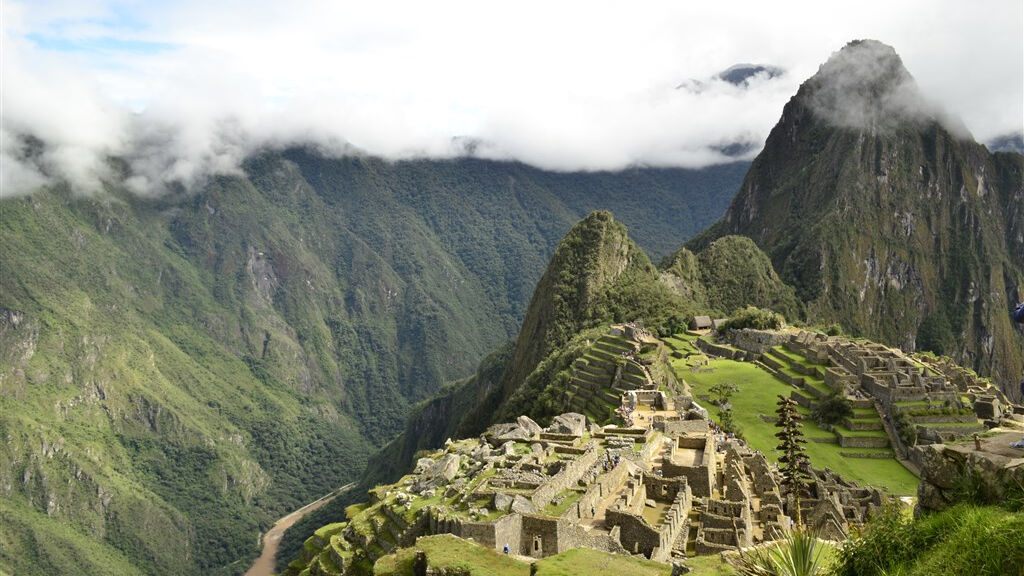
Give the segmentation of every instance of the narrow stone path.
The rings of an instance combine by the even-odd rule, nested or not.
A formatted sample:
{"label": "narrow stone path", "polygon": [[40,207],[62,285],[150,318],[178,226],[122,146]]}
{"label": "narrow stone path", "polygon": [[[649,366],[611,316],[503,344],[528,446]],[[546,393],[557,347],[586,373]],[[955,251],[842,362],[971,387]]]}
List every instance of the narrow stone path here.
{"label": "narrow stone path", "polygon": [[309,513],[329,502],[339,495],[354,487],[356,483],[352,482],[298,509],[279,519],[266,533],[263,537],[263,551],[244,576],[272,576],[275,572],[276,556],[281,539],[285,531]]}

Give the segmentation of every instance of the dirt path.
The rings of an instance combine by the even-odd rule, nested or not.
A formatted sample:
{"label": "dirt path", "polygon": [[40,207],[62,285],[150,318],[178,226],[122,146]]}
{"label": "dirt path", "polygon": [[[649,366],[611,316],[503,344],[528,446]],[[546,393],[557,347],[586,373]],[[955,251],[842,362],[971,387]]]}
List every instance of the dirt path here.
{"label": "dirt path", "polygon": [[353,482],[344,486],[333,492],[288,514],[277,521],[267,532],[263,538],[263,551],[244,576],[270,576],[275,573],[276,557],[280,541],[285,531],[306,515],[327,503],[337,496],[352,488],[357,483]]}

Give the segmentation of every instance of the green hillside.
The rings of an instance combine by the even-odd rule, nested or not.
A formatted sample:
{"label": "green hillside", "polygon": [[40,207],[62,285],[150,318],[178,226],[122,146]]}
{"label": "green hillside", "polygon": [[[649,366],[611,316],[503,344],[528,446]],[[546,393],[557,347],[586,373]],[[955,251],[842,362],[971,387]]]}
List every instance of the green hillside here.
{"label": "green hillside", "polygon": [[15,574],[240,574],[257,550],[258,536],[275,518],[359,476],[369,454],[400,431],[411,406],[433,396],[444,382],[469,375],[480,360],[514,333],[535,283],[560,237],[594,204],[609,206],[642,223],[652,250],[666,252],[721,213],[744,165],[698,170],[638,170],[626,173],[550,174],[518,164],[476,160],[392,162],[363,157],[325,159],[306,149],[259,153],[245,162],[243,174],[213,178],[198,189],[158,198],[134,197],[113,181],[104,194],[80,198],[63,185],[0,202],[0,493],[0,568]]}

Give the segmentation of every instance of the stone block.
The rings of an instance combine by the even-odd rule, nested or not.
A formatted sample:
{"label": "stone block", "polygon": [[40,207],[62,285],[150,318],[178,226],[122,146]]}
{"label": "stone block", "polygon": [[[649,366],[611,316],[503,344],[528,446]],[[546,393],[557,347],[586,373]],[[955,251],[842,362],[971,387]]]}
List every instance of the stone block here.
{"label": "stone block", "polygon": [[511,511],[515,513],[526,514],[532,513],[536,510],[530,500],[521,495],[516,494],[511,505]]}
{"label": "stone block", "polygon": [[527,416],[523,415],[517,418],[516,423],[520,429],[524,430],[529,433],[532,437],[540,433],[542,429],[536,422]]}
{"label": "stone block", "polygon": [[494,500],[494,505],[496,510],[501,511],[508,511],[514,500],[512,496],[504,493],[495,493]]}
{"label": "stone block", "polygon": [[586,429],[586,418],[582,414],[574,413],[566,413],[555,417],[548,429],[548,431],[561,434],[570,434],[579,437],[585,433]]}

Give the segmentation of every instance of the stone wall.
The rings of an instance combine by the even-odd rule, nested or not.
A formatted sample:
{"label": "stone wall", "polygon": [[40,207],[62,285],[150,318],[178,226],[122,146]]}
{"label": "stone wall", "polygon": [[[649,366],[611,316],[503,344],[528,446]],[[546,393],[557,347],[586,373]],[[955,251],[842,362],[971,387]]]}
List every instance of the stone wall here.
{"label": "stone wall", "polygon": [[647,498],[660,502],[674,502],[679,492],[687,490],[686,478],[665,478],[648,474],[644,474],[643,483],[645,487]]}
{"label": "stone wall", "polygon": [[738,348],[757,354],[762,354],[772,347],[780,345],[784,343],[789,339],[788,335],[780,332],[749,329],[733,330],[733,344]]}
{"label": "stone wall", "polygon": [[509,514],[494,522],[494,543],[493,545],[496,550],[501,550],[505,545],[509,545],[511,549],[515,549],[516,543],[521,541],[522,520],[522,516],[518,514]]}
{"label": "stone wall", "polygon": [[665,477],[685,477],[694,497],[707,497],[711,495],[717,473],[717,466],[715,457],[716,445],[714,435],[708,434],[702,437],[679,437],[677,443],[680,448],[703,448],[704,453],[703,462],[693,466],[677,464],[668,459],[663,462],[663,469]]}
{"label": "stone wall", "polygon": [[591,442],[584,454],[567,464],[559,472],[539,486],[533,493],[530,499],[535,508],[539,510],[547,506],[556,495],[567,489],[577,486],[580,479],[586,472],[596,464],[601,453],[595,441]]}
{"label": "stone wall", "polygon": [[890,446],[890,441],[888,437],[869,437],[847,436],[838,436],[839,446],[847,448],[884,448]]}
{"label": "stone wall", "polygon": [[520,555],[531,556],[541,558],[559,553],[559,533],[558,526],[559,520],[553,518],[530,515],[523,515],[521,523],[521,529],[519,551]]}
{"label": "stone wall", "polygon": [[629,476],[630,466],[623,463],[616,467],[610,472],[600,475],[597,480],[590,485],[584,495],[574,505],[569,507],[561,517],[570,520],[578,520],[592,517],[591,508],[596,507],[607,497],[620,491]]}
{"label": "stone wall", "polygon": [[724,358],[738,360],[742,360],[745,356],[745,352],[720,345],[698,338],[695,343],[699,349],[707,354]]}
{"label": "stone wall", "polygon": [[660,545],[661,539],[660,532],[651,526],[647,522],[640,514],[609,509],[606,513],[606,525],[619,527],[619,540],[622,545],[629,553],[642,554],[649,558],[654,550]]}
{"label": "stone wall", "polygon": [[854,387],[857,382],[856,377],[841,366],[836,366],[825,369],[824,378],[825,384],[831,389],[835,391],[842,391],[848,387]]}
{"label": "stone wall", "polygon": [[659,545],[651,553],[650,558],[655,561],[664,562],[668,559],[674,542],[682,530],[686,529],[692,501],[690,493],[684,484],[683,489],[679,491],[658,528],[659,534]]}

